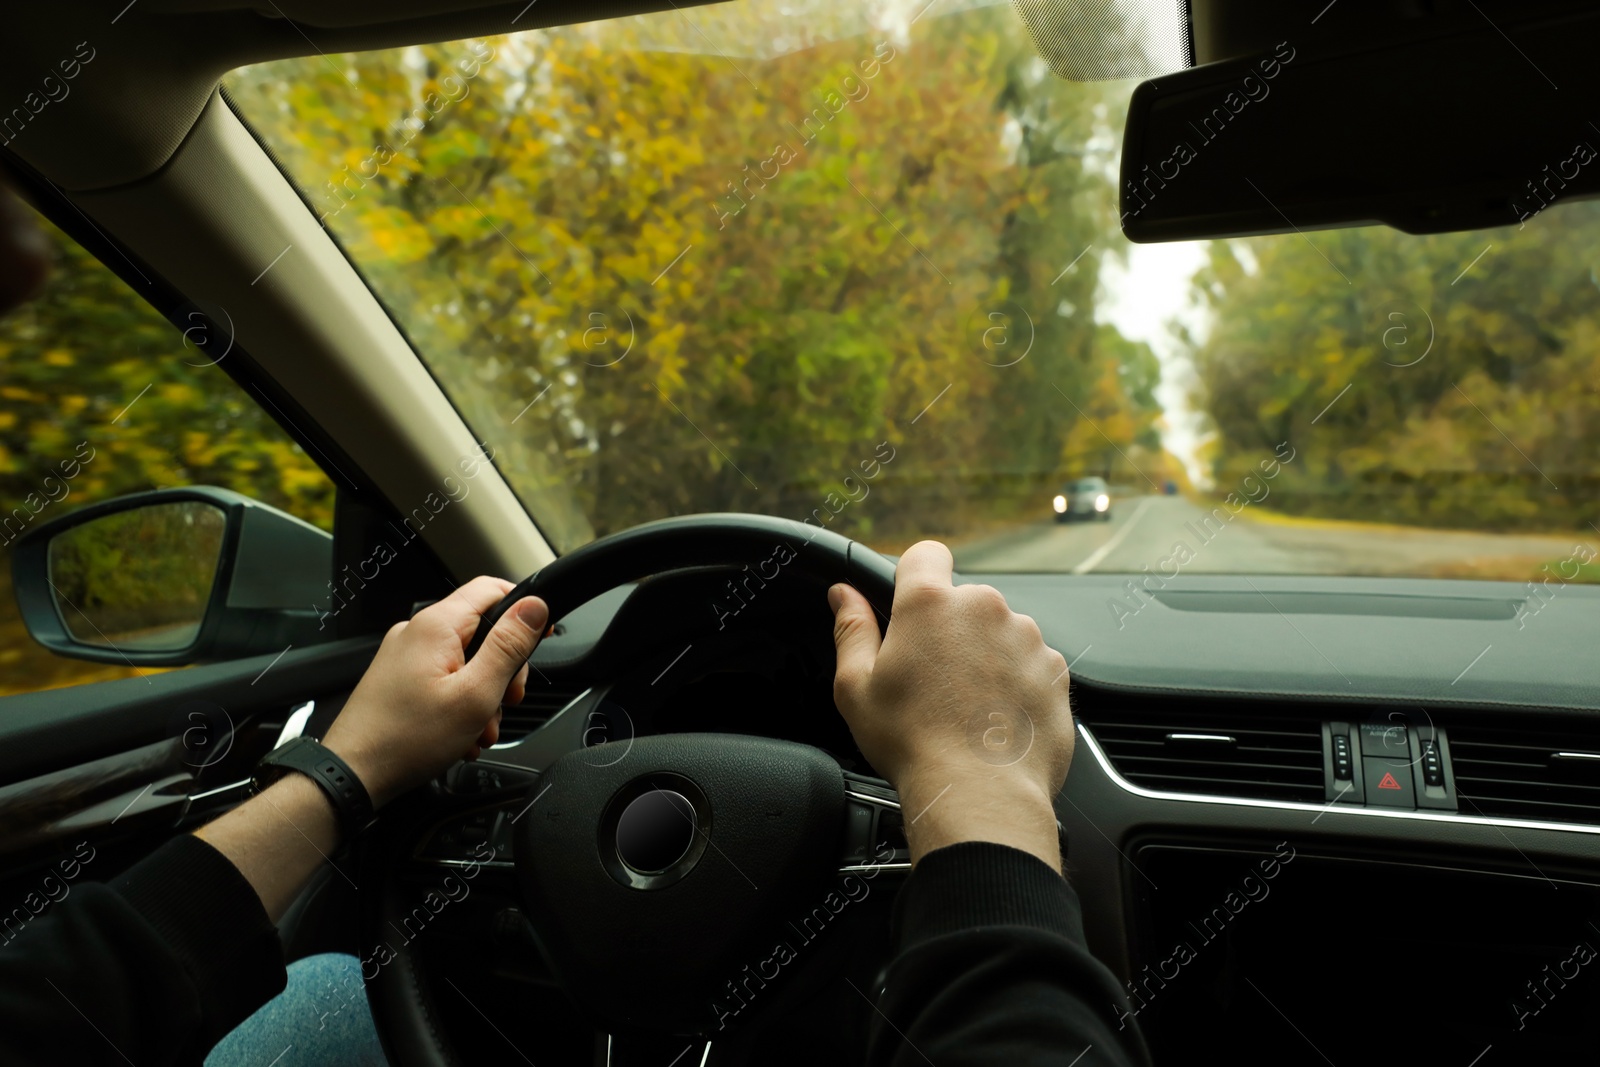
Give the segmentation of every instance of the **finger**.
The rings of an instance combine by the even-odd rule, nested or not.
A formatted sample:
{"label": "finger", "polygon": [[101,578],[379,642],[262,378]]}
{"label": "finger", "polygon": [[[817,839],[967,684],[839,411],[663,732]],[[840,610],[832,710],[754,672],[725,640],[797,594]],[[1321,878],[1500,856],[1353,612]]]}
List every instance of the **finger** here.
{"label": "finger", "polygon": [[520,704],[526,695],[526,684],[529,671],[528,664],[524,665],[512,679],[501,701],[502,705],[513,705]]}
{"label": "finger", "polygon": [[480,576],[456,589],[453,593],[418,613],[416,617],[419,621],[427,615],[429,624],[447,626],[454,631],[464,649],[476,632],[483,616],[515,588],[515,583],[493,576]]}
{"label": "finger", "polygon": [[487,706],[498,706],[513,678],[520,673],[540,640],[548,620],[548,607],[541,598],[528,597],[519,601],[504,613],[487,636],[481,648],[457,675],[462,684],[480,692]]}
{"label": "finger", "polygon": [[501,709],[497,709],[494,716],[481,734],[477,742],[480,748],[487,749],[498,743],[499,739],[503,713]]}
{"label": "finger", "polygon": [[952,589],[953,561],[949,548],[937,541],[925,540],[912,545],[899,559],[896,570],[894,607],[897,611],[904,596],[930,589]]}
{"label": "finger", "polygon": [[828,590],[828,598],[835,615],[834,637],[836,649],[835,692],[850,693],[865,682],[872,672],[881,643],[881,636],[873,609],[861,593],[846,584],[836,584]]}

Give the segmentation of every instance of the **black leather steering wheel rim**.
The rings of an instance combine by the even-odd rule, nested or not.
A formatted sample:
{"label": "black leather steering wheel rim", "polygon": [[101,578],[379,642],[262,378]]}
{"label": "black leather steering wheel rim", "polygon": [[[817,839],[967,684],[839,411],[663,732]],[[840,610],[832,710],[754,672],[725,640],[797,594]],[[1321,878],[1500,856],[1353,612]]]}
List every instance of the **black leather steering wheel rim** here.
{"label": "black leather steering wheel rim", "polygon": [[756,564],[768,558],[776,546],[785,545],[795,553],[792,561],[782,565],[782,571],[825,585],[843,581],[859,589],[880,615],[880,625],[887,624],[892,604],[895,564],[875,551],[825,528],[779,517],[734,513],[706,513],[653,521],[601,538],[553,561],[518,584],[484,616],[466,651],[468,659],[475,655],[495,623],[517,601],[534,594],[548,603],[552,623],[584,602],[623,583],[659,573],[698,566]]}
{"label": "black leather steering wheel rim", "polygon": [[[630,581],[672,571],[705,566],[752,566],[769,559],[780,545],[789,549],[780,572],[824,587],[843,581],[860,591],[879,614],[880,627],[888,624],[894,589],[895,563],[873,550],[827,529],[778,517],[731,513],[713,513],[657,520],[600,539],[554,561],[521,582],[484,615],[467,649],[468,659],[477,652],[496,622],[513,604],[530,595],[542,597],[550,608],[550,623],[596,596]],[[457,1067],[460,1063],[426,979],[420,951],[405,943],[393,951],[393,959],[369,985],[374,1011],[392,1061],[399,1067]],[[392,918],[394,897],[388,869],[375,878],[374,904],[380,921]],[[383,864],[407,862],[390,850]]]}

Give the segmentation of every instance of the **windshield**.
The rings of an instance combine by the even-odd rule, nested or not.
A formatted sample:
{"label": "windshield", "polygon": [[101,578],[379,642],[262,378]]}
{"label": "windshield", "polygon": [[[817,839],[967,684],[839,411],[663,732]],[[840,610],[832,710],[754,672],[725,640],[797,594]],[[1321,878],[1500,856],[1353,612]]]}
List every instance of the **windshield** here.
{"label": "windshield", "polygon": [[[833,0],[796,6],[761,0],[478,40],[263,64],[229,76],[231,97],[357,264],[559,552],[651,518],[706,511],[770,512],[828,527],[892,553],[928,535],[948,540],[966,570],[1326,573],[1593,581],[1597,354],[1600,350],[1600,205],[1556,206],[1493,231],[1417,238],[1377,227],[1165,245],[1130,246],[1118,228],[1117,155],[1132,81],[1073,83],[1054,76],[1010,4],[874,8]],[[1054,504],[1064,485],[1107,492],[1114,505],[1089,524]],[[1249,107],[1274,106],[1268,81]]]}

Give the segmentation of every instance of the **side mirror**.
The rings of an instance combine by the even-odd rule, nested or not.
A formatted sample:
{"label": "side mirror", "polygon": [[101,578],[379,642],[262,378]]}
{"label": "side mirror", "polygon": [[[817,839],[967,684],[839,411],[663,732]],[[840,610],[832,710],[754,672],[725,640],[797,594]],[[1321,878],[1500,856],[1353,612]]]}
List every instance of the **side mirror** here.
{"label": "side mirror", "polygon": [[191,487],[133,494],[80,509],[34,528],[15,543],[12,577],[22,619],[35,640],[57,654],[86,660],[134,665],[172,666],[265,653],[321,641],[315,601],[324,596],[333,568],[333,537],[291,515],[226,489]]}

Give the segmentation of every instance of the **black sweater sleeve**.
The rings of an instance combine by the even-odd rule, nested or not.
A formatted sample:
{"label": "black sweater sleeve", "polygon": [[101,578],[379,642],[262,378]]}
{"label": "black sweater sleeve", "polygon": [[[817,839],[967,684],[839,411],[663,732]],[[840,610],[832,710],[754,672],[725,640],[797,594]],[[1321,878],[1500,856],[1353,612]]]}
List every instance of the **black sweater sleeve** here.
{"label": "black sweater sleeve", "polygon": [[0,1062],[8,1065],[61,1064],[198,1065],[215,1042],[286,986],[281,942],[255,891],[228,859],[202,840],[187,834],[172,840],[108,884],[83,883],[33,917],[0,948]]}
{"label": "black sweater sleeve", "polygon": [[894,920],[897,955],[890,966],[872,1025],[866,1062],[871,1067],[972,1067],[1002,1064],[1012,1067],[1093,1067],[1149,1064],[1148,1053],[1118,981],[1085,947],[1079,900],[1062,876],[1034,856],[1009,846],[969,841],[939,849],[922,858],[896,902]]}

